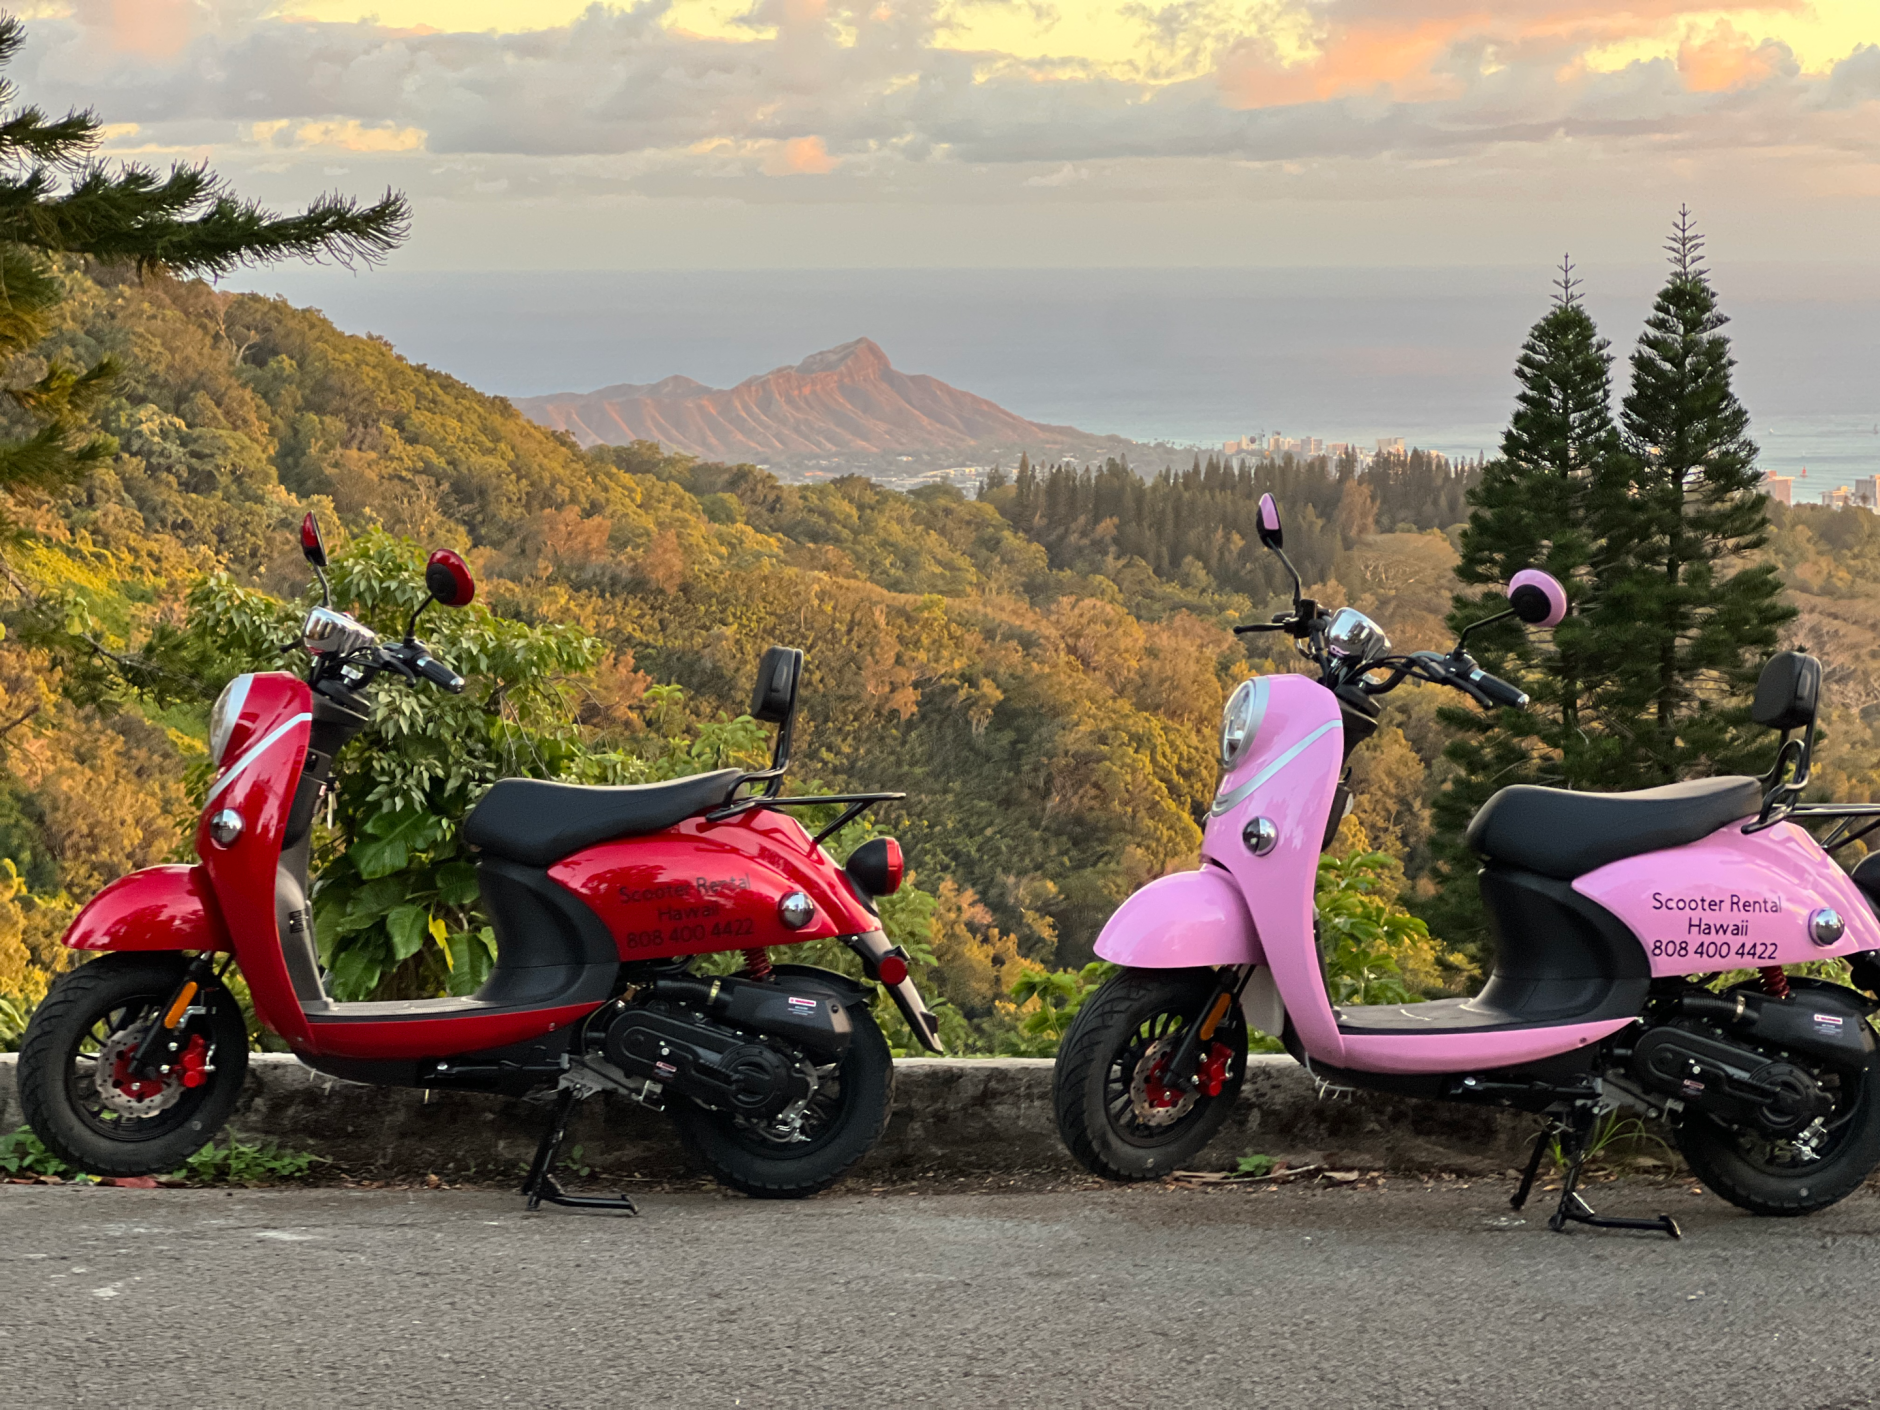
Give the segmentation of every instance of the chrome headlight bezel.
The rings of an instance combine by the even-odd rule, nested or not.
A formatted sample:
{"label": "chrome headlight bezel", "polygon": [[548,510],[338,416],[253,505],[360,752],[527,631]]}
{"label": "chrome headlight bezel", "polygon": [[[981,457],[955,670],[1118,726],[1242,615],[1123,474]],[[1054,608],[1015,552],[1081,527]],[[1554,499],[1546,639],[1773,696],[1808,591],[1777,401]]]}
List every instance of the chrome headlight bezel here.
{"label": "chrome headlight bezel", "polygon": [[315,607],[309,611],[303,623],[302,646],[311,655],[346,656],[375,645],[379,639],[369,628],[347,614],[325,607]]}
{"label": "chrome headlight bezel", "polygon": [[1326,647],[1329,654],[1353,661],[1361,667],[1388,656],[1392,648],[1388,636],[1378,624],[1357,609],[1344,606],[1335,613],[1326,631]]}
{"label": "chrome headlight bezel", "polygon": [[1231,771],[1255,741],[1265,713],[1266,684],[1263,678],[1253,677],[1240,683],[1230,695],[1223,711],[1219,742],[1219,756],[1223,769]]}
{"label": "chrome headlight bezel", "polygon": [[254,680],[254,674],[248,673],[233,678],[219,695],[211,711],[209,730],[209,750],[212,763],[219,768],[224,764],[227,751]]}

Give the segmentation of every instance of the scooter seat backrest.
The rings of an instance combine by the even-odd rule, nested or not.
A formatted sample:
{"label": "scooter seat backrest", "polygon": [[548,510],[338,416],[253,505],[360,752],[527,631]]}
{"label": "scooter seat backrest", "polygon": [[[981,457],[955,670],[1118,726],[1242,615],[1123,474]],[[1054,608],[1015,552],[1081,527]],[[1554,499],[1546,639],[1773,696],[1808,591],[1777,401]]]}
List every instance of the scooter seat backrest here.
{"label": "scooter seat backrest", "polygon": [[1787,731],[1807,728],[1815,719],[1819,702],[1821,666],[1817,658],[1798,651],[1783,651],[1772,657],[1760,675],[1750,709],[1751,718],[1758,724],[1773,729]]}

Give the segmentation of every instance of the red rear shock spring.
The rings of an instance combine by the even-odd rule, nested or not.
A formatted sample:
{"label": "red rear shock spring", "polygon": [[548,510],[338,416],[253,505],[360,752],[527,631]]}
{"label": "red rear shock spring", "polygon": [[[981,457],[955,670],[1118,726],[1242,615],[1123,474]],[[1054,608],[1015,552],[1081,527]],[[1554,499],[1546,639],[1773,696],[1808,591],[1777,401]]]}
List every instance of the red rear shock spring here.
{"label": "red rear shock spring", "polygon": [[1766,994],[1778,1000],[1790,998],[1790,987],[1782,965],[1763,966],[1760,972],[1763,988]]}
{"label": "red rear shock spring", "polygon": [[767,981],[772,976],[772,967],[766,947],[759,947],[744,950],[745,966],[745,977],[758,981]]}

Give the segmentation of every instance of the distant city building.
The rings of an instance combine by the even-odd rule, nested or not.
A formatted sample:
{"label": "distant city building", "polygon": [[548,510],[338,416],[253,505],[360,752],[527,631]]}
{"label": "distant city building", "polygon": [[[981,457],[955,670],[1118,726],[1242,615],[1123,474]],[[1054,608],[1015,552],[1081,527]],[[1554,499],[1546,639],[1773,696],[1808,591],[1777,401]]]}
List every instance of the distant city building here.
{"label": "distant city building", "polygon": [[1849,489],[1845,487],[1837,487],[1823,493],[1820,501],[1823,505],[1838,510],[1846,509],[1855,503]]}
{"label": "distant city building", "polygon": [[1405,448],[1405,442],[1403,437],[1384,438],[1380,437],[1376,441],[1377,451],[1380,454],[1403,455]]}
{"label": "distant city building", "polygon": [[1794,477],[1777,475],[1771,472],[1764,472],[1762,479],[1762,487],[1773,500],[1786,506],[1793,503],[1793,491]]}
{"label": "distant city building", "polygon": [[1851,499],[1854,504],[1871,511],[1880,511],[1880,476],[1870,476],[1856,479],[1852,487]]}

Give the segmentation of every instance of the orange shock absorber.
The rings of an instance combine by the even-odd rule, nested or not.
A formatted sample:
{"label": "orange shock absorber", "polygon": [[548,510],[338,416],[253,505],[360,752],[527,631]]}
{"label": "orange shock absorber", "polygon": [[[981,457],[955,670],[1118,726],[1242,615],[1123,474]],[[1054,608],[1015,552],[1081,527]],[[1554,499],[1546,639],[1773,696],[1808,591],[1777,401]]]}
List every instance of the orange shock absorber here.
{"label": "orange shock absorber", "polygon": [[1766,994],[1778,1000],[1790,998],[1790,987],[1782,965],[1763,966],[1760,972],[1762,985]]}
{"label": "orange shock absorber", "polygon": [[772,967],[766,947],[758,947],[744,950],[745,966],[745,976],[751,980],[766,981],[771,977]]}

